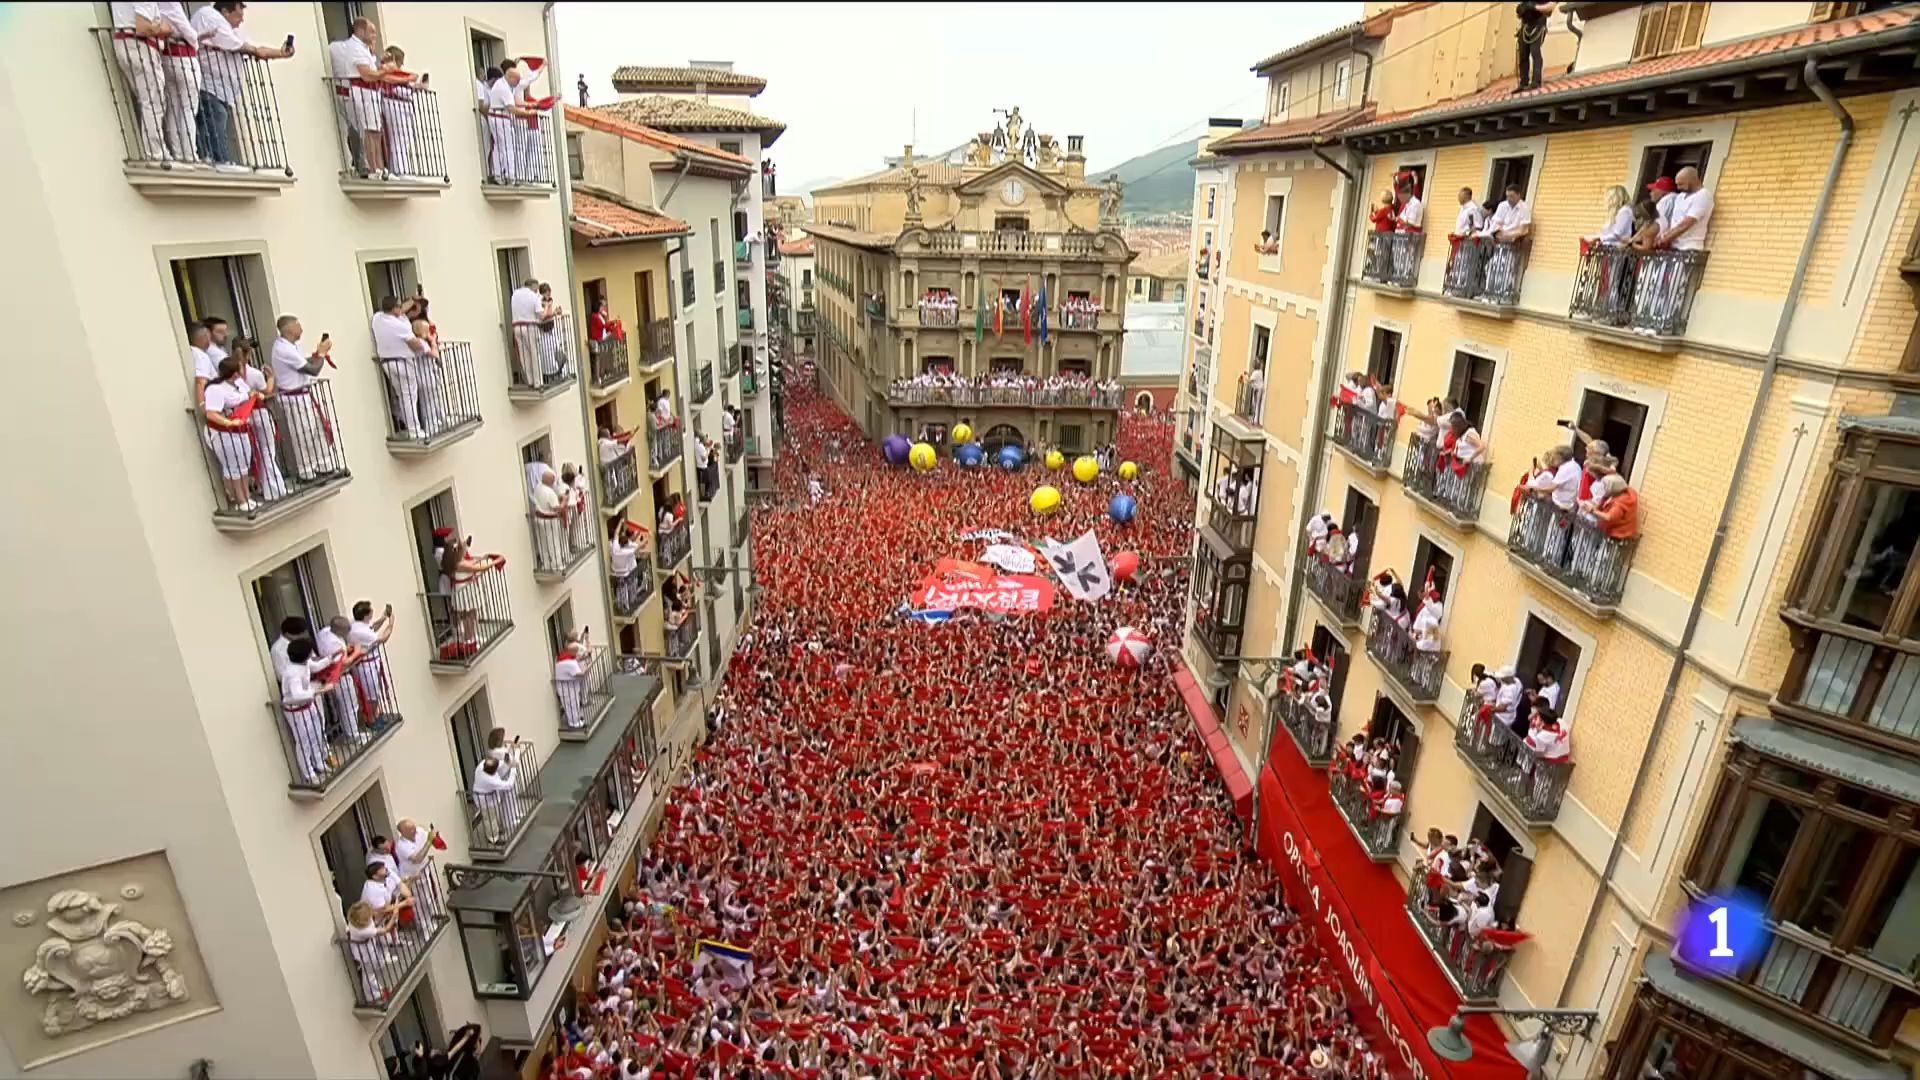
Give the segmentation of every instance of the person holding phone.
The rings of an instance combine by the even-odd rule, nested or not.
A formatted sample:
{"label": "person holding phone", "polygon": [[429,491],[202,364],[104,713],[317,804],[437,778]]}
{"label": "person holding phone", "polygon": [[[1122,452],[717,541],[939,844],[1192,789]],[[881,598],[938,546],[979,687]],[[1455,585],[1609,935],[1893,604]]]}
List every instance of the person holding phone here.
{"label": "person holding phone", "polygon": [[392,844],[392,852],[399,875],[415,899],[419,916],[430,924],[438,915],[434,902],[436,898],[429,880],[425,876],[430,867],[431,856],[438,839],[437,829],[430,825],[423,830],[414,819],[406,818],[398,822]]}
{"label": "person holding phone", "polygon": [[289,442],[297,478],[303,483],[312,483],[342,469],[342,461],[335,437],[333,419],[324,401],[314,394],[313,384],[330,361],[331,337],[324,332],[314,353],[304,354],[298,345],[305,331],[296,315],[281,315],[276,321],[277,336],[270,351],[271,368],[285,420],[285,437]]}
{"label": "person holding phone", "polygon": [[[249,58],[265,60],[290,58],[293,54],[293,37],[289,34],[282,48],[249,43],[240,33],[246,6],[242,0],[218,0],[192,14],[191,27],[195,34],[201,78],[196,117],[196,150],[200,159],[221,172],[244,172],[253,167],[283,164],[279,162],[256,160],[236,160],[233,136],[233,116],[239,106]],[[251,159],[258,156],[253,147],[241,146],[242,156]]]}

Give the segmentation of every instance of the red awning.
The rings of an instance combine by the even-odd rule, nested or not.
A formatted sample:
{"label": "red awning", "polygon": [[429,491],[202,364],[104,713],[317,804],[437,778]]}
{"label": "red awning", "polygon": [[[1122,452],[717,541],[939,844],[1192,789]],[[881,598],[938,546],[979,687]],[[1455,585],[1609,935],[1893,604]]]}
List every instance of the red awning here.
{"label": "red awning", "polygon": [[1252,786],[1227,734],[1221,727],[1206,694],[1182,660],[1177,657],[1173,660],[1175,684],[1221,776],[1223,783],[1233,802],[1235,813],[1243,819],[1250,817],[1252,802]]}

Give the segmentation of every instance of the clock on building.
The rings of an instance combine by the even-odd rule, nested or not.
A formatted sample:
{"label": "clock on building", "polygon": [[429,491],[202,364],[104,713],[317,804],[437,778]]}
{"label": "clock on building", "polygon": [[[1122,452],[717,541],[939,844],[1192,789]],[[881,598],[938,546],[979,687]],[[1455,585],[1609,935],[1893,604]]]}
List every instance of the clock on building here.
{"label": "clock on building", "polygon": [[1018,205],[1024,201],[1026,194],[1026,189],[1023,183],[1017,179],[1009,179],[1002,188],[1002,201],[1009,205]]}

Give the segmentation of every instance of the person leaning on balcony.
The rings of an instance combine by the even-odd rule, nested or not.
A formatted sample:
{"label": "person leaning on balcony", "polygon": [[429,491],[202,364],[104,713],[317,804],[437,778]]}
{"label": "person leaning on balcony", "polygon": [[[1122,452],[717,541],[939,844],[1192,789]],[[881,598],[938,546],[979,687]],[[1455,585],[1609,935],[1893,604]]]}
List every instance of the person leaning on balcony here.
{"label": "person leaning on balcony", "polygon": [[285,484],[279,470],[270,413],[260,405],[265,395],[246,380],[240,359],[231,356],[221,361],[204,390],[202,404],[206,444],[218,465],[228,509],[249,514],[260,506],[254,497],[256,484],[261,498],[270,502],[285,496]]}
{"label": "person leaning on balcony", "polygon": [[220,171],[243,171],[251,164],[236,161],[231,138],[233,117],[243,93],[243,56],[265,60],[291,58],[293,47],[264,46],[248,42],[239,32],[247,5],[241,0],[218,0],[194,13],[191,24],[196,36],[202,79],[196,118],[198,156]]}
{"label": "person leaning on balcony", "polygon": [[1511,730],[1516,721],[1522,701],[1526,698],[1526,690],[1517,677],[1516,669],[1510,665],[1504,665],[1493,673],[1499,685],[1494,695],[1492,719]]}
{"label": "person leaning on balcony", "polygon": [[1610,473],[1596,482],[1594,499],[1580,503],[1581,509],[1591,514],[1601,532],[1614,539],[1630,539],[1637,536],[1638,495],[1618,473]]}
{"label": "person leaning on balcony", "polygon": [[540,350],[543,373],[550,379],[560,373],[559,353],[558,318],[563,312],[560,304],[556,301],[551,285],[543,282],[537,286],[541,306],[538,326],[541,334]]}
{"label": "person leaning on balcony", "polygon": [[1677,190],[1664,216],[1665,224],[1656,243],[1658,247],[1684,251],[1705,250],[1709,224],[1714,205],[1712,193],[1704,187],[1698,170],[1691,165],[1679,169],[1672,181]]}
{"label": "person leaning on balcony", "polygon": [[508,60],[498,68],[489,68],[483,102],[488,136],[488,178],[495,184],[510,184],[519,181],[521,166],[519,162],[521,126],[515,121],[534,116],[535,112],[523,105],[517,89],[522,77],[517,64]]}
{"label": "person leaning on balcony", "polygon": [[1583,238],[1588,242],[1616,246],[1627,244],[1636,232],[1635,217],[1631,196],[1624,185],[1614,184],[1607,189],[1604,196],[1608,221],[1601,231]]}
{"label": "person leaning on balcony", "polygon": [[470,652],[478,645],[478,621],[484,593],[478,579],[485,573],[504,565],[504,559],[499,555],[470,556],[468,540],[449,535],[442,550],[440,565],[440,590],[450,597],[449,606],[458,643]]}
{"label": "person leaning on balcony", "polygon": [[413,904],[412,898],[407,894],[405,886],[394,871],[391,856],[382,857],[382,853],[371,854],[365,866],[366,879],[363,883],[360,900],[370,906],[376,915],[393,914],[402,924],[410,921]]}
{"label": "person leaning on balcony", "polygon": [[672,394],[669,389],[663,389],[653,404],[653,420],[656,431],[667,431],[674,429],[676,425]]}
{"label": "person leaning on balcony", "polygon": [[377,358],[385,375],[395,417],[403,435],[410,439],[421,440],[434,433],[422,425],[418,358],[430,350],[428,343],[415,335],[412,322],[404,313],[405,303],[399,298],[391,294],[381,297],[379,308],[370,320]]}
{"label": "person leaning on balcony", "polygon": [[225,356],[217,357],[213,355],[212,328],[205,322],[188,323],[189,353],[193,363],[194,377],[193,400],[197,403],[203,402],[209,384],[218,380],[218,363]]}
{"label": "person leaning on balcony", "polygon": [[389,962],[387,951],[380,940],[396,929],[398,913],[380,914],[366,901],[356,901],[346,911],[348,949],[359,969],[361,1001],[372,1004],[384,1004],[390,988],[384,986],[381,977]]}
{"label": "person leaning on balcony", "polygon": [[560,474],[560,491],[566,505],[568,532],[568,541],[573,552],[585,551],[591,545],[589,508],[591,504],[591,498],[586,470],[567,462],[562,467]]}
{"label": "person leaning on balcony", "polygon": [[578,731],[586,725],[583,713],[586,695],[586,680],[588,652],[584,644],[569,643],[556,658],[553,675],[555,690],[561,707],[563,728],[569,731]]}
{"label": "person leaning on balcony", "polygon": [[114,55],[131,95],[133,119],[137,127],[140,159],[147,162],[194,162],[198,140],[196,122],[202,74],[197,61],[197,36],[180,2],[110,3]]}
{"label": "person leaning on balcony", "polygon": [[352,166],[357,176],[386,178],[386,160],[383,143],[380,89],[385,82],[373,46],[377,39],[377,28],[369,18],[355,17],[346,36],[328,45],[328,57],[337,113],[348,145]]}
{"label": "person leaning on balcony", "polygon": [[1424,205],[1419,194],[1419,182],[1417,176],[1409,171],[1401,171],[1395,178],[1395,187],[1397,199],[1396,221],[1395,226],[1398,232],[1418,233],[1423,231]]}
{"label": "person leaning on balcony", "polygon": [[567,542],[566,503],[557,487],[557,479],[552,467],[543,467],[539,482],[531,492],[530,503],[534,521],[538,565],[547,570],[556,570],[564,566],[567,560]]}
{"label": "person leaning on balcony", "polygon": [[1370,213],[1370,221],[1373,231],[1377,233],[1389,233],[1395,231],[1397,224],[1397,200],[1392,189],[1383,192],[1378,203]]}
{"label": "person leaning on balcony", "polygon": [[363,658],[361,650],[349,642],[351,623],[346,615],[336,615],[316,631],[314,639],[317,656],[328,664],[338,663],[341,675],[334,699],[339,711],[340,734],[356,740],[363,725],[363,706],[369,704],[363,699],[359,682],[350,675]]}
{"label": "person leaning on balcony", "polygon": [[320,695],[334,690],[334,681],[324,678],[317,684],[312,680],[330,665],[317,660],[314,643],[310,638],[303,637],[290,640],[287,648],[286,663],[279,671],[281,710],[293,740],[297,767],[305,784],[314,784],[330,768],[326,719],[319,702]]}
{"label": "person leaning on balcony", "polygon": [[1524,190],[1519,184],[1509,184],[1504,188],[1504,200],[1496,206],[1494,212],[1478,235],[1481,240],[1489,239],[1503,243],[1513,243],[1527,236],[1531,229],[1531,209],[1524,199]]}
{"label": "person leaning on balcony", "polygon": [[324,333],[314,353],[304,355],[297,345],[304,332],[298,317],[283,314],[276,321],[277,335],[270,352],[273,377],[287,423],[296,473],[300,480],[310,482],[318,476],[335,473],[340,467],[332,419],[322,402],[315,397],[311,385],[330,361],[331,337]]}
{"label": "person leaning on balcony", "polygon": [[1455,241],[1478,234],[1484,227],[1486,220],[1486,211],[1473,196],[1471,187],[1461,187],[1457,194],[1460,207],[1451,236]]}
{"label": "person leaning on balcony", "polygon": [[385,164],[389,174],[399,176],[421,175],[415,153],[418,125],[415,87],[425,89],[429,77],[424,74],[416,75],[405,69],[405,53],[398,45],[390,45],[381,53],[379,103],[386,142]]}
{"label": "person leaning on balcony", "polygon": [[360,696],[363,703],[371,703],[376,720],[384,711],[388,697],[387,688],[389,683],[382,648],[393,632],[394,625],[392,605],[388,603],[376,618],[371,601],[359,600],[351,607],[351,619],[346,634],[347,641],[365,655],[362,661],[355,665],[352,673],[360,686]]}
{"label": "person leaning on balcony", "polygon": [[616,461],[627,452],[630,442],[633,437],[634,432],[625,432],[603,425],[597,431],[597,450],[599,461],[603,466]]}
{"label": "person leaning on balcony", "polygon": [[510,294],[509,305],[517,373],[521,384],[536,389],[544,385],[544,364],[542,360],[542,337],[540,326],[542,319],[542,307],[537,280],[529,278],[518,285]]}
{"label": "person leaning on balcony", "polygon": [[470,793],[481,816],[483,831],[489,843],[497,845],[515,827],[518,809],[515,794],[515,760],[509,753],[498,756],[487,755],[478,763],[472,778]]}

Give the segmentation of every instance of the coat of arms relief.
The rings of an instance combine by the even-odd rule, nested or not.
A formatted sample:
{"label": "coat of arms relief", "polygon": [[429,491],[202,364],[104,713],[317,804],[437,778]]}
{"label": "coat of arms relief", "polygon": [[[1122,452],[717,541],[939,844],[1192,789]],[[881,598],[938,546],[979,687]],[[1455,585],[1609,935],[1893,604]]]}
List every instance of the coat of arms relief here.
{"label": "coat of arms relief", "polygon": [[[188,980],[169,963],[175,944],[166,928],[155,929],[132,919],[119,918],[122,905],[102,900],[97,894],[77,888],[55,892],[46,903],[45,929],[51,933],[35,950],[34,961],[22,975],[25,991],[44,1001],[40,1027],[48,1037],[60,1037],[139,1013],[163,1009],[189,999]],[[23,912],[13,921],[24,928],[39,920],[32,912]]]}

